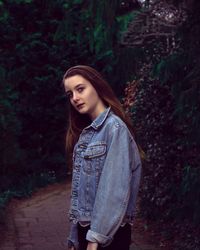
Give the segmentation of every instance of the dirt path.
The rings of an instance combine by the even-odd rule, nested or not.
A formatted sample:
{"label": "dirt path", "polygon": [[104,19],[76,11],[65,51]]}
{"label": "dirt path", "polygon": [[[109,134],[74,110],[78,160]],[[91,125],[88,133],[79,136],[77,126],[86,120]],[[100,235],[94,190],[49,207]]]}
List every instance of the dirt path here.
{"label": "dirt path", "polygon": [[[7,215],[8,213],[7,222],[4,228],[0,228],[1,234],[0,250],[67,250],[66,243],[65,243],[68,233],[67,213],[69,205],[70,187],[70,182],[67,183],[55,184],[49,186],[41,189],[28,199],[18,200],[12,200],[8,206]],[[141,226],[141,222],[137,221],[133,235],[133,242],[131,246],[131,250],[163,250],[168,248],[161,247],[158,241],[156,239],[154,244],[152,244],[152,239],[144,230]],[[149,243],[149,238],[151,238],[151,243]]]}

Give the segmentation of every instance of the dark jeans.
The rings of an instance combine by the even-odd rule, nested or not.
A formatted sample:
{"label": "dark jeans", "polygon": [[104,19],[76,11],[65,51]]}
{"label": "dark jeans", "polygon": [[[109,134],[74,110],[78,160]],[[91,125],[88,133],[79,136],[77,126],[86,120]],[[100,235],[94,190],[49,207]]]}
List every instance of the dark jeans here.
{"label": "dark jeans", "polygon": [[[129,248],[131,241],[131,227],[128,223],[124,226],[119,228],[115,235],[114,236],[112,243],[106,247],[102,247],[100,246],[99,245],[98,250],[129,250]],[[86,240],[86,236],[88,229],[89,231],[89,226],[85,227],[80,226],[80,224],[78,224],[78,232],[79,248],[80,246],[79,250],[86,250],[87,248],[88,241]]]}

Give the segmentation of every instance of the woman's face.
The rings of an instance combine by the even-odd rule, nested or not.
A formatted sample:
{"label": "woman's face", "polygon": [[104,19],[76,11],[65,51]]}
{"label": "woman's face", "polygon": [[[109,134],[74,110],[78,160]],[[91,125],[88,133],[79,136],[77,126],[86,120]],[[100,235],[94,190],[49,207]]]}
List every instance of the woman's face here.
{"label": "woman's face", "polygon": [[88,114],[93,121],[100,113],[104,111],[106,107],[93,86],[90,82],[80,75],[74,75],[64,80],[64,85],[66,93],[73,107],[81,114]]}

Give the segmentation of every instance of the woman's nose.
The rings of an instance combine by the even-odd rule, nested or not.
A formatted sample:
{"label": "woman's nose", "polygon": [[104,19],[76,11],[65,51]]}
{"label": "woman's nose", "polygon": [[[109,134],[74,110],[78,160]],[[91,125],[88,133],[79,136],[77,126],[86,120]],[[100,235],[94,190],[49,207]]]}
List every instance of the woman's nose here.
{"label": "woman's nose", "polygon": [[73,100],[75,102],[77,102],[79,99],[79,95],[77,93],[73,93],[72,101]]}

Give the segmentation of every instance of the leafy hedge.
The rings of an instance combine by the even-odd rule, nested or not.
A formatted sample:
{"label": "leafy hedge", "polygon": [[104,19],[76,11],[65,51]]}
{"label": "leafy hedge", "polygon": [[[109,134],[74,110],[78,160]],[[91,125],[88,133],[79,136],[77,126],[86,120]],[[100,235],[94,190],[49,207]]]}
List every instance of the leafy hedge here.
{"label": "leafy hedge", "polygon": [[[200,231],[199,226],[200,218],[199,214],[200,206],[200,134],[199,130],[200,118],[200,87],[199,83],[200,77],[199,63],[200,53],[200,21],[199,17],[200,5],[195,1],[187,20],[177,31],[176,36],[179,46],[175,49],[170,50],[170,53],[166,53],[166,45],[163,41],[163,39],[153,38],[151,42],[139,47],[132,47],[135,54],[133,58],[138,64],[138,71],[136,71],[135,80],[127,88],[133,91],[136,89],[136,93],[128,92],[125,100],[130,98],[128,106],[133,118],[137,132],[137,138],[146,155],[146,158],[143,164],[143,179],[141,189],[141,212],[146,218],[161,221],[163,225],[163,230],[167,230],[166,226],[170,220],[171,225],[169,233],[172,240],[175,236],[181,240],[175,243],[174,249],[196,249],[200,246],[200,242],[197,236]],[[177,222],[179,225],[179,230],[174,226]],[[142,25],[140,29],[145,29]],[[137,52],[141,49],[141,53]]]}

